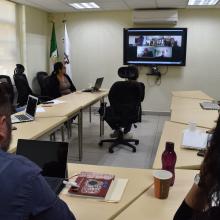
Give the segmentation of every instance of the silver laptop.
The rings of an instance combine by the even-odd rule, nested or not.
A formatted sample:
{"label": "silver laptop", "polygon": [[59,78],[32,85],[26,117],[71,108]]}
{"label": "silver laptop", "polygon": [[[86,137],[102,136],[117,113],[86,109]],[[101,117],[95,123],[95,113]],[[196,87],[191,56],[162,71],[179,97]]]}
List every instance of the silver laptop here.
{"label": "silver laptop", "polygon": [[11,116],[11,120],[12,124],[16,123],[27,122],[33,121],[35,118],[36,110],[37,108],[38,98],[33,96],[29,95],[26,108],[25,113],[26,114],[13,115]]}
{"label": "silver laptop", "polygon": [[99,91],[102,85],[104,78],[105,77],[100,77],[102,78],[97,78],[94,86],[91,88],[85,89],[81,91],[85,92],[92,92]]}

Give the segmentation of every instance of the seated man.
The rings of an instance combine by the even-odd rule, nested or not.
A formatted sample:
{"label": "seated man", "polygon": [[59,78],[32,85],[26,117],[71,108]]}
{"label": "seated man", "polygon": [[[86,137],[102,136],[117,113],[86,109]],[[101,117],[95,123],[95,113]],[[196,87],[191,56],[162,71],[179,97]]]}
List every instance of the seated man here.
{"label": "seated man", "polygon": [[24,157],[7,153],[11,138],[11,123],[10,118],[11,108],[8,96],[4,88],[0,85],[0,185],[1,183],[0,192],[0,219],[5,220],[18,220],[22,219],[35,220],[75,220],[74,216],[70,211],[65,203],[56,196],[39,172],[41,172],[40,168]]}
{"label": "seated man", "polygon": [[[110,106],[106,108],[105,119],[104,117],[105,120],[114,131],[110,136],[113,138],[118,136],[117,131],[118,127],[116,122],[117,118],[114,114],[114,109],[111,107],[114,106],[114,103],[120,103],[122,102],[121,98],[125,101],[131,99],[132,101],[132,96],[137,95],[132,92],[132,90],[129,95],[126,90],[125,92],[122,87],[121,81],[114,83],[109,92],[109,96]],[[123,78],[127,78],[127,80],[123,82],[123,86],[128,87],[126,86],[130,86],[130,88],[138,86],[139,87],[139,91],[138,95],[140,95],[139,100],[141,103],[144,99],[145,95],[145,86],[142,82],[137,82],[138,76],[139,78],[138,70],[134,67],[128,67],[133,71],[136,73],[127,76],[123,76]],[[131,138],[131,135],[127,134],[130,132],[132,125],[131,123],[128,123],[124,130],[125,137],[130,138]],[[114,89],[119,86],[117,85],[120,84],[120,91],[117,90],[119,89]],[[140,116],[139,121],[141,121],[141,113]],[[119,71],[120,73],[120,68]]]}

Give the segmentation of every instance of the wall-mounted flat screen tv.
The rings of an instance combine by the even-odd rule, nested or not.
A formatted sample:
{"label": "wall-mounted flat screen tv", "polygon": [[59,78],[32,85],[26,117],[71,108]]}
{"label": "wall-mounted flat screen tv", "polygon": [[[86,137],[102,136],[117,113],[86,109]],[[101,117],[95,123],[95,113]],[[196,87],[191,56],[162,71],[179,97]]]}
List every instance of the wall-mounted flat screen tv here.
{"label": "wall-mounted flat screen tv", "polygon": [[136,29],[132,28],[130,29],[124,29],[124,65],[166,65],[185,66],[186,62],[186,56],[187,34],[187,28],[140,28]]}

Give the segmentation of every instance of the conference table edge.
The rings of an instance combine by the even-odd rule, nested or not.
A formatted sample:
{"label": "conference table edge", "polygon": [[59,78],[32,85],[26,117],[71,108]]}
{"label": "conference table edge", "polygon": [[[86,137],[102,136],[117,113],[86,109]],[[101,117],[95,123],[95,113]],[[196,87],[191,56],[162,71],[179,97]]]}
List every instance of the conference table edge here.
{"label": "conference table edge", "polygon": [[[64,123],[65,121],[66,123],[67,117],[60,117],[58,118],[63,118],[64,119],[60,121],[55,123],[56,124],[50,127],[52,128],[47,128],[47,129],[43,131],[38,134],[37,134],[30,138],[30,140],[35,140],[45,135],[50,134],[59,129]],[[18,147],[11,147],[13,148],[9,148],[8,152],[11,153],[15,153],[17,148]],[[59,117],[55,117],[57,118]],[[19,138],[18,139],[19,141]]]}

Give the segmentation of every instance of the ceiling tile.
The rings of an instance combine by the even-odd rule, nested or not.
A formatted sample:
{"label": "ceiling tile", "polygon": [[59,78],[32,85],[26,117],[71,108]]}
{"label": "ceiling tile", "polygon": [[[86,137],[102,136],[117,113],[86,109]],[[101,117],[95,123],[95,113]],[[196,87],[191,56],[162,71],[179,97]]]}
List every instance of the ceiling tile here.
{"label": "ceiling tile", "polygon": [[129,9],[125,3],[124,4],[123,0],[61,0],[63,3],[64,1],[67,6],[70,3],[79,3],[84,1],[85,2],[93,1],[94,2],[100,6],[100,9],[96,9],[82,10],[78,10],[72,9],[75,11],[90,11],[99,10],[97,11],[104,10],[127,10]]}
{"label": "ceiling tile", "polygon": [[141,9],[162,8],[220,8],[220,2],[215,6],[209,7],[211,6],[188,6],[188,0],[12,0],[15,2],[32,6],[45,10],[49,12],[80,12],[67,4],[69,3],[86,2],[93,1],[97,3],[101,8],[100,9],[80,10],[83,11],[92,11],[121,10],[126,10]]}
{"label": "ceiling tile", "polygon": [[145,9],[152,8],[156,8],[157,4],[156,6],[156,1],[154,0],[124,0],[124,1],[128,6],[131,9]]}
{"label": "ceiling tile", "polygon": [[158,8],[186,8],[188,4],[188,0],[156,0],[156,1]]}
{"label": "ceiling tile", "polygon": [[107,10],[127,10],[129,9],[127,5],[121,0],[112,0],[108,1],[104,0],[106,1],[100,0],[94,0],[94,2],[95,2],[102,8],[100,9]]}

